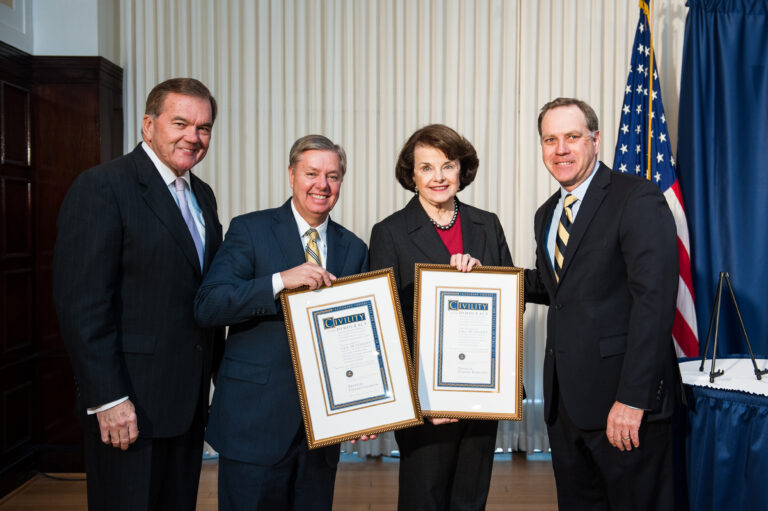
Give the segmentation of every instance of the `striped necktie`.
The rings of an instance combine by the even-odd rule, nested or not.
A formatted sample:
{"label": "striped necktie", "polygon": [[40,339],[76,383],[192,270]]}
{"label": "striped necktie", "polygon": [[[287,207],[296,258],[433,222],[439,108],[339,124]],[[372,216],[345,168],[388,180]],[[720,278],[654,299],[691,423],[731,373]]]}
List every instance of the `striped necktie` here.
{"label": "striped necktie", "polygon": [[573,194],[567,194],[564,200],[563,209],[558,227],[555,248],[555,258],[554,265],[556,281],[559,283],[563,264],[564,256],[569,239],[569,234],[571,226],[573,222],[573,214],[572,207],[578,199]]}
{"label": "striped necktie", "polygon": [[319,239],[319,234],[317,230],[311,227],[304,235],[309,237],[305,251],[305,258],[307,262],[311,262],[317,264],[318,266],[322,266],[322,262],[317,244],[317,240]]}

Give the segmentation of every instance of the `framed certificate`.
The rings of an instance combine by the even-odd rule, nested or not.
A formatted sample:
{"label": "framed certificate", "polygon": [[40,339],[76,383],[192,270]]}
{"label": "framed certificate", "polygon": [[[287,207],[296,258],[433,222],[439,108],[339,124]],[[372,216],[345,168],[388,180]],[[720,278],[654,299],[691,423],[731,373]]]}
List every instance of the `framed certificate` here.
{"label": "framed certificate", "polygon": [[422,423],[403,323],[392,268],[337,279],[331,286],[312,291],[305,287],[281,292],[281,300],[309,448],[321,447],[360,437],[408,427]]}
{"label": "framed certificate", "polygon": [[523,269],[508,267],[475,267],[469,272],[459,272],[452,266],[417,263],[415,269],[414,324],[414,354],[418,385],[418,396],[424,416],[435,417],[522,420],[523,378]]}

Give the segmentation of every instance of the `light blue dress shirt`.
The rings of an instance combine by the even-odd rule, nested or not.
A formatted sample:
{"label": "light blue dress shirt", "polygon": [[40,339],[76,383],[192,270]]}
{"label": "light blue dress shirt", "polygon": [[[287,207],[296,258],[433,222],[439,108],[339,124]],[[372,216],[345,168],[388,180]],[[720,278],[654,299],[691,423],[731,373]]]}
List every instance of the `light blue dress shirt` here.
{"label": "light blue dress shirt", "polygon": [[[203,245],[203,254],[205,249],[205,224],[201,208],[200,208],[195,195],[191,187],[191,180],[190,173],[186,172],[181,177],[185,182],[185,192],[193,217],[194,222]],[[150,147],[144,142],[142,142],[142,147],[148,155],[155,165],[161,177],[168,187],[169,192],[178,206],[179,202],[175,187],[176,174],[166,165],[161,161]]]}
{"label": "light blue dress shirt", "polygon": [[588,188],[600,164],[600,160],[597,160],[591,174],[580,184],[573,190],[568,193],[561,185],[560,197],[553,213],[546,239],[547,255],[548,253],[550,266],[554,269],[554,255],[557,233],[557,229],[563,209],[563,203],[566,195],[570,193],[578,199],[576,203],[571,206],[571,210],[573,215],[573,222],[575,223],[577,215]]}

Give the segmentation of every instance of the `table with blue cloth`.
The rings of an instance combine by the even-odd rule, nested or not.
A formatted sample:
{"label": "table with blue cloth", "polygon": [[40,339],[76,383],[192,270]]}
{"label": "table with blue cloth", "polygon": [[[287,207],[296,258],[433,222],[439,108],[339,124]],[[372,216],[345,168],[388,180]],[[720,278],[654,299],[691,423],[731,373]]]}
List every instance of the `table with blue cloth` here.
{"label": "table with blue cloth", "polygon": [[[684,435],[685,479],[687,486],[688,508],[692,511],[725,510],[768,510],[768,375],[756,380],[751,358],[717,358],[716,370],[724,370],[724,374],[711,383],[708,378],[712,360],[706,360],[703,373],[699,371],[701,359],[683,359],[680,364],[688,404],[681,430]],[[758,369],[765,369],[766,359],[757,359]]]}

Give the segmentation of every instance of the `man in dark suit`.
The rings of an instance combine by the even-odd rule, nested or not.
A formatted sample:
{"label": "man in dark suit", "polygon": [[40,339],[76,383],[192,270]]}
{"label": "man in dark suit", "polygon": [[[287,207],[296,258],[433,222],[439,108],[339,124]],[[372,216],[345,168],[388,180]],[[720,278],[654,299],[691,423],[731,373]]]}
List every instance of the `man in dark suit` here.
{"label": "man in dark suit", "polygon": [[280,291],[306,285],[313,289],[330,284],[337,277],[368,271],[368,248],[359,238],[328,217],[338,199],[346,165],[345,150],[321,135],[308,135],[296,141],[290,151],[288,173],[293,196],[280,207],[254,212],[233,219],[224,241],[197,295],[194,314],[202,326],[230,326],[224,357],[217,379],[206,438],[219,454],[219,509],[331,510],[339,445],[308,450],[286,332],[278,297]]}
{"label": "man in dark suit", "polygon": [[675,222],[657,185],[637,177],[614,172],[597,160],[600,138],[596,114],[585,102],[561,97],[543,106],[538,120],[543,162],[561,187],[535,214],[537,253],[536,269],[526,272],[527,300],[549,304],[544,372],[545,417],[548,427],[560,509],[665,510],[673,507],[670,418],[681,388],[671,335],[678,280]]}
{"label": "man in dark suit", "polygon": [[217,105],[206,86],[194,79],[176,78],[157,85],[148,95],[142,127],[143,142],[127,155],[82,173],[71,186],[60,209],[54,259],[54,296],[62,337],[70,354],[77,387],[77,409],[85,431],[84,442],[89,508],[102,510],[195,509],[202,456],[204,422],[215,352],[223,350],[223,332],[197,326],[193,314],[194,296],[223,236],[211,187],[189,172],[207,154]]}

